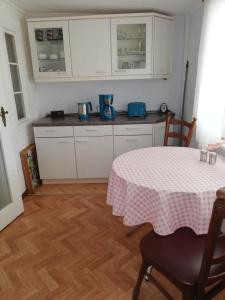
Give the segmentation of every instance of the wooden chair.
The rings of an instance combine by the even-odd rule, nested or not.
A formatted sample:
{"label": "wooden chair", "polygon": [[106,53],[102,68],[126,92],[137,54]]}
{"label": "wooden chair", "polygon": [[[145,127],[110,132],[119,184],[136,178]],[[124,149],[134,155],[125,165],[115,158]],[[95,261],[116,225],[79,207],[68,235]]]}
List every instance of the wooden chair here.
{"label": "wooden chair", "polygon": [[[140,243],[140,249],[142,257],[142,263],[136,285],[133,292],[133,300],[138,299],[140,286],[148,268],[155,268],[165,276],[182,292],[183,300],[208,300],[212,298],[225,288],[225,234],[221,233],[221,228],[222,222],[225,217],[225,188],[217,191],[217,198],[214,205],[210,223],[209,230],[207,235],[196,235],[191,229],[183,227],[177,230],[174,234],[167,236],[159,236],[152,231],[143,238]],[[149,271],[149,279],[163,294],[168,299],[173,299],[169,294],[159,283]]]}
{"label": "wooden chair", "polygon": [[[173,138],[177,138],[181,140],[182,141],[184,146],[187,147],[189,146],[194,130],[196,126],[196,120],[197,119],[193,118],[192,122],[188,122],[183,120],[180,120],[176,119],[172,113],[167,113],[166,119],[166,123],[164,139],[164,146],[167,146],[168,144],[168,139],[169,137]],[[178,125],[182,127],[180,128],[184,128],[184,127],[188,128],[188,131],[186,135],[182,132],[173,132],[175,131],[170,132],[170,125]]]}

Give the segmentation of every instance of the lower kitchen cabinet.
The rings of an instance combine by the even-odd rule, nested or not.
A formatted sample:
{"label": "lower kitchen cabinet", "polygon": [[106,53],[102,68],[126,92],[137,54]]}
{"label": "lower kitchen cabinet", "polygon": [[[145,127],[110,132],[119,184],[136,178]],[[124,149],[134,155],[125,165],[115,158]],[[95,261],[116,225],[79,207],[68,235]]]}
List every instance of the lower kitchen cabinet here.
{"label": "lower kitchen cabinet", "polygon": [[150,147],[152,146],[152,135],[138,135],[134,136],[128,135],[130,136],[114,136],[114,158],[126,152],[137,149],[141,148]]}
{"label": "lower kitchen cabinet", "polygon": [[77,166],[78,178],[104,178],[108,177],[111,170],[113,159],[113,136],[101,136],[97,137],[95,136],[93,137],[75,137],[75,141],[76,157]]}
{"label": "lower kitchen cabinet", "polygon": [[155,147],[163,146],[164,144],[165,125],[165,122],[159,122],[161,123],[156,123],[154,126],[154,139],[153,143]]}
{"label": "lower kitchen cabinet", "polygon": [[74,143],[74,137],[66,137],[64,138],[35,138],[38,159],[39,169],[41,179],[71,179],[77,177],[76,170],[75,156]]}

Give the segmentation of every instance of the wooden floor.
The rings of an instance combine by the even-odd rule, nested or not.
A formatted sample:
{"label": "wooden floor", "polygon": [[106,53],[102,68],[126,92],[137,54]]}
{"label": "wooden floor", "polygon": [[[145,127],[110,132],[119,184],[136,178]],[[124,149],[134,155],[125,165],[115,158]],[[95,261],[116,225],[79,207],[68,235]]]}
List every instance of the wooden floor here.
{"label": "wooden floor", "polygon": [[[24,202],[26,212],[0,233],[0,299],[9,300],[32,299],[65,300],[131,300],[132,289],[135,283],[140,263],[140,257],[138,247],[139,241],[145,232],[152,229],[147,225],[129,238],[125,236],[127,229],[122,223],[121,218],[112,216],[111,207],[106,205],[106,184],[78,184],[74,185],[50,185],[40,187],[34,196],[27,196]],[[162,300],[165,299],[151,283],[143,282],[140,299]],[[176,300],[181,299],[180,294],[170,283],[160,276],[166,287]],[[225,292],[215,299],[225,299]]]}

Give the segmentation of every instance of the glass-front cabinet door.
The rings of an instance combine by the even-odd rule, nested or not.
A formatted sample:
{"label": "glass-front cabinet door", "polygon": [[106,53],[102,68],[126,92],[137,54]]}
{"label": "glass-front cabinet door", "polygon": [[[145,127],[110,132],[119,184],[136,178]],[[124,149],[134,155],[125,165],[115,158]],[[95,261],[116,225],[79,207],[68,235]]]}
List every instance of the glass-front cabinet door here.
{"label": "glass-front cabinet door", "polygon": [[71,66],[70,48],[69,41],[69,34],[68,21],[52,21],[40,22],[34,21],[36,22],[28,22],[29,33],[32,61],[33,65],[34,77],[37,78],[47,78],[68,77],[72,77]]}
{"label": "glass-front cabinet door", "polygon": [[152,74],[152,25],[153,21],[152,17],[132,17],[126,18],[112,18],[111,23],[112,53],[112,61],[113,75],[125,75]]}

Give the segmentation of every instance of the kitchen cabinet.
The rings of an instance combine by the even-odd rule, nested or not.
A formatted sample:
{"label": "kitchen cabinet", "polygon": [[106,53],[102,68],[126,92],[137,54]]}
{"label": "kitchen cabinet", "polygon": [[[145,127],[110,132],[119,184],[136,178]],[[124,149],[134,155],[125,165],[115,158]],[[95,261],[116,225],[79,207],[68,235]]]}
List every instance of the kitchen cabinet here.
{"label": "kitchen cabinet", "polygon": [[35,138],[38,159],[39,169],[41,179],[69,179],[76,178],[75,150],[74,147],[74,137],[68,137],[62,138]]}
{"label": "kitchen cabinet", "polygon": [[128,135],[130,136],[114,136],[114,158],[126,152],[133,150],[142,148],[151,147],[152,145],[152,135],[132,135],[134,136]]}
{"label": "kitchen cabinet", "polygon": [[159,17],[154,17],[154,21],[153,48],[153,73],[159,75],[165,75],[172,74],[173,51],[174,37],[174,24],[173,20]]}
{"label": "kitchen cabinet", "polygon": [[154,13],[140,13],[135,14],[120,14],[96,16],[79,16],[49,19],[28,19],[28,25],[34,77],[37,82],[72,81],[111,80],[134,79],[168,78],[172,72],[172,59],[174,39],[174,23],[173,18],[165,15]]}
{"label": "kitchen cabinet", "polygon": [[68,21],[46,21],[28,22],[28,27],[32,60],[33,70],[34,76],[36,79],[57,78],[67,78],[72,77],[71,64],[70,51],[69,34]]}
{"label": "kitchen cabinet", "polygon": [[75,144],[77,164],[78,178],[105,178],[109,176],[111,170],[113,159],[113,136],[100,136],[98,137],[75,137]]}
{"label": "kitchen cabinet", "polygon": [[114,158],[126,152],[141,148],[156,146],[162,146],[164,139],[165,122],[151,124],[134,124],[112,125],[97,125],[75,126],[60,126],[34,127],[34,133],[40,173],[40,177],[46,181],[56,179],[60,180],[67,179],[85,179],[106,178],[109,176]]}
{"label": "kitchen cabinet", "polygon": [[116,76],[121,75],[137,75],[152,74],[152,38],[153,18],[149,16],[150,17],[131,17],[111,18],[111,32],[112,54],[112,75]]}
{"label": "kitchen cabinet", "polygon": [[159,146],[163,146],[164,142],[165,128],[165,122],[160,122],[162,123],[156,123],[154,126],[154,146],[158,147]]}
{"label": "kitchen cabinet", "polygon": [[73,127],[69,126],[59,126],[55,127],[35,127],[34,130],[35,140],[39,167],[40,177],[42,179],[69,179],[77,177],[75,157],[75,153],[73,131]]}
{"label": "kitchen cabinet", "polygon": [[114,128],[114,158],[126,152],[137,149],[141,148],[150,147],[153,145],[153,137],[152,139],[153,128],[152,124],[133,124],[131,125],[115,125]]}
{"label": "kitchen cabinet", "polygon": [[93,19],[73,20],[69,21],[70,40],[72,61],[72,68],[74,77],[100,77],[111,76],[111,56],[110,33],[110,18],[103,18],[101,19]]}

